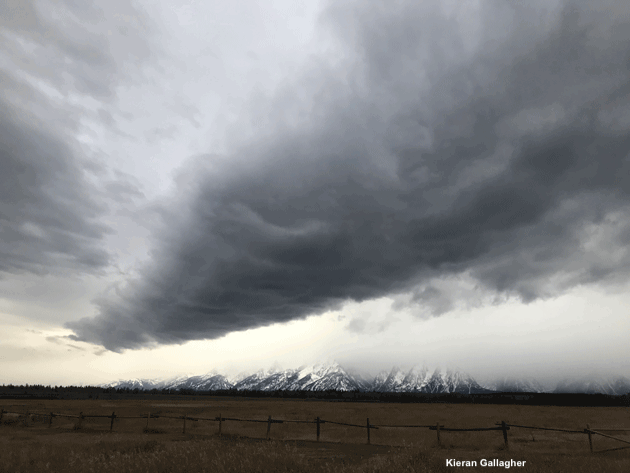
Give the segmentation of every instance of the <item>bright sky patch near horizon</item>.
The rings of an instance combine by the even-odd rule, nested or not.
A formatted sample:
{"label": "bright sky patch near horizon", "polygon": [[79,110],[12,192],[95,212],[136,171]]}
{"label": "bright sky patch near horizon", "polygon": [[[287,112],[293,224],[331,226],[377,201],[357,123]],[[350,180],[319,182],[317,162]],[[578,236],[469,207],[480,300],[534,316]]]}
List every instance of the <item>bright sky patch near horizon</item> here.
{"label": "bright sky patch near horizon", "polygon": [[217,371],[228,374],[274,366],[293,367],[336,358],[342,365],[368,371],[426,364],[460,368],[481,379],[505,375],[532,376],[547,380],[598,373],[629,376],[630,232],[630,6],[620,1],[410,1],[260,2],[240,0],[221,5],[197,1],[58,1],[8,0],[0,9],[0,383],[95,384],[119,379],[164,377]]}

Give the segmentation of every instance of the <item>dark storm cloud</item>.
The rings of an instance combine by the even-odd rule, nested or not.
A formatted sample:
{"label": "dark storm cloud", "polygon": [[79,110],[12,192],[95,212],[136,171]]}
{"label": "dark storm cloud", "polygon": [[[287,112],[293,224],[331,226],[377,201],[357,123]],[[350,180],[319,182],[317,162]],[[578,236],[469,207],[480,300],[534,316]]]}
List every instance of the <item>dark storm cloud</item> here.
{"label": "dark storm cloud", "polygon": [[[83,180],[81,169],[71,157],[71,151],[53,136],[35,128],[0,115],[0,201],[2,205],[0,251],[0,272],[27,271],[44,274],[51,267],[82,267],[86,269],[102,267],[108,263],[108,255],[98,244],[106,229],[94,221],[104,211],[90,194],[90,190]],[[3,108],[6,112],[9,108],[5,102]]]}
{"label": "dark storm cloud", "polygon": [[[312,103],[303,102],[304,90],[284,88],[268,103],[267,119],[258,139],[239,147],[227,158],[200,156],[183,170],[178,184],[187,195],[164,212],[166,225],[152,263],[114,297],[98,299],[99,316],[68,324],[79,340],[96,342],[112,350],[219,337],[227,333],[291,320],[333,308],[350,299],[360,301],[389,294],[411,292],[416,301],[439,313],[452,308],[451,296],[433,282],[449,276],[468,275],[483,290],[500,297],[516,296],[526,302],[559,294],[577,284],[609,281],[627,277],[628,260],[630,168],[630,40],[629,7],[606,2],[596,11],[586,1],[559,5],[484,1],[481,11],[464,11],[465,4],[447,15],[426,2],[335,2],[323,20],[337,35],[346,66],[338,69],[314,67],[303,78],[319,85]],[[297,102],[308,109],[308,117],[290,112]]]}
{"label": "dark storm cloud", "polygon": [[[139,193],[124,175],[107,178],[107,169],[86,159],[75,137],[79,132],[81,119],[87,114],[82,101],[96,100],[105,108],[115,97],[115,88],[130,79],[136,66],[149,56],[149,43],[142,38],[142,16],[126,2],[117,2],[115,13],[110,14],[92,3],[75,1],[39,2],[9,0],[0,4],[0,82],[2,86],[0,93],[0,274],[26,272],[41,274],[75,271],[97,272],[109,264],[110,258],[102,239],[111,230],[99,220],[109,212],[112,201],[124,202]],[[114,56],[111,49],[126,47],[123,59]]]}

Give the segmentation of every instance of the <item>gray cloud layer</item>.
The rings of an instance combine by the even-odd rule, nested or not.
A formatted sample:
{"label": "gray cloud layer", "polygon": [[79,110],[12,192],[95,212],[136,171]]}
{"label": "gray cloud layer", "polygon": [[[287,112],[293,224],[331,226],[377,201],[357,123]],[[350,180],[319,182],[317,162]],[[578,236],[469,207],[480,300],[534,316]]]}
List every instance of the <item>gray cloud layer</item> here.
{"label": "gray cloud layer", "polygon": [[342,69],[315,64],[292,88],[284,88],[268,101],[265,123],[257,123],[260,138],[235,148],[230,157],[200,156],[181,172],[179,184],[186,195],[164,214],[166,225],[151,265],[115,295],[97,300],[100,315],[68,324],[79,340],[95,342],[113,350],[216,337],[232,332],[300,318],[335,307],[347,299],[362,300],[411,290],[416,301],[439,313],[453,306],[449,296],[430,282],[442,276],[468,274],[483,290],[528,301],[556,295],[576,285],[626,278],[629,266],[630,116],[630,7],[604,1],[595,8],[588,2],[514,3],[497,0],[484,3],[481,12],[458,9],[447,15],[426,2],[335,2],[323,17],[323,25],[336,35],[344,63]]}
{"label": "gray cloud layer", "polygon": [[108,254],[97,244],[107,229],[93,220],[103,212],[83,182],[80,167],[68,156],[72,153],[64,144],[50,134],[0,116],[0,201],[2,205],[2,226],[0,242],[0,272],[29,271],[44,274],[50,266],[66,266],[86,268],[101,267],[108,263]]}
{"label": "gray cloud layer", "polygon": [[[106,169],[87,158],[75,137],[80,131],[82,119],[91,113],[108,114],[107,107],[115,99],[117,87],[139,74],[137,66],[150,56],[147,27],[141,20],[142,16],[125,1],[111,2],[106,11],[88,2],[65,1],[57,2],[40,2],[9,0],[0,4],[0,177],[0,273],[48,273],[99,271],[107,266],[111,259],[102,242],[105,235],[112,230],[98,220],[108,212],[109,200],[121,200],[139,192],[121,176],[108,179]],[[83,107],[88,100],[97,100],[100,105],[97,113]]]}

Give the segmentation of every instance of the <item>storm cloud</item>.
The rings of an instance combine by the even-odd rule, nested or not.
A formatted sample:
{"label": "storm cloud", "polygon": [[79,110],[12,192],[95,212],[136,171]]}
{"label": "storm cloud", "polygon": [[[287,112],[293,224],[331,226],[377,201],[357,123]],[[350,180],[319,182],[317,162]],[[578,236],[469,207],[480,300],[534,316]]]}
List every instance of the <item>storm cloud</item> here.
{"label": "storm cloud", "polygon": [[163,209],[164,221],[152,259],[137,278],[96,301],[99,315],[66,324],[76,333],[73,339],[98,343],[112,350],[217,338],[231,332],[297,319],[338,307],[348,300],[363,301],[387,295],[411,294],[410,300],[438,315],[452,308],[458,293],[445,291],[438,281],[459,276],[474,280],[478,292],[496,297],[516,297],[525,302],[556,296],[580,284],[608,284],[627,279],[629,265],[630,117],[630,8],[619,2],[512,2],[496,0],[476,5],[458,2],[335,2],[322,15],[320,27],[334,36],[338,65],[321,60],[310,64],[241,124],[257,131],[246,143],[236,144],[226,156],[209,154],[193,158],[179,174],[179,198]]}
{"label": "storm cloud", "polygon": [[140,65],[151,55],[149,27],[143,23],[142,15],[124,1],[112,2],[105,10],[87,2],[40,2],[8,0],[0,4],[0,82],[2,86],[0,93],[0,278],[10,274],[66,274],[99,273],[111,263],[111,255],[102,240],[113,231],[102,219],[111,209],[111,203],[124,201],[141,194],[123,174],[109,176],[107,166],[92,159],[77,138],[89,128],[84,121],[92,115],[108,116],[108,107],[116,97],[116,88],[135,80],[141,72]]}

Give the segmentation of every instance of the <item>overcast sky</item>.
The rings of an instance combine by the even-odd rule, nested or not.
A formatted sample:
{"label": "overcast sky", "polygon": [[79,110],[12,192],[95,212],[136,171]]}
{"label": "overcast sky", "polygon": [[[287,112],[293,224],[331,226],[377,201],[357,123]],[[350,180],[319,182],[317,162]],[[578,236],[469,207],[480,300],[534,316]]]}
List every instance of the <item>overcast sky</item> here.
{"label": "overcast sky", "polygon": [[548,379],[599,373],[630,376],[630,251],[630,5],[625,1],[494,0],[464,1],[288,0],[223,2],[147,0],[7,0],[0,7],[0,383],[86,384],[138,377],[159,377],[216,370],[229,374],[273,366],[288,368],[330,359],[374,374],[379,369],[427,364],[461,369],[481,379],[508,374]]}

